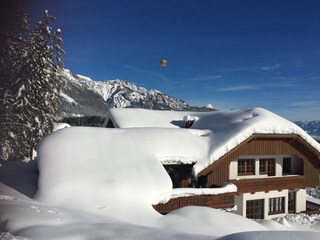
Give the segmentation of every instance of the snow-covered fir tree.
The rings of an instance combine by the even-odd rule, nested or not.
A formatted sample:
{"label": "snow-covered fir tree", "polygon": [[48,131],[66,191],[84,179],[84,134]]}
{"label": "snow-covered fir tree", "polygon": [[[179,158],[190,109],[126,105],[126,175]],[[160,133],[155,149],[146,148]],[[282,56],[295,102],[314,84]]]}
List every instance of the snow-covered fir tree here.
{"label": "snow-covered fir tree", "polygon": [[[0,155],[1,160],[5,160],[12,156],[18,157],[25,156],[32,158],[33,149],[42,137],[52,131],[55,115],[59,101],[59,93],[62,83],[59,74],[63,64],[62,56],[63,52],[62,47],[63,43],[60,30],[53,34],[50,23],[54,19],[46,10],[31,32],[29,29],[29,20],[25,11],[20,11],[18,19],[20,23],[18,30],[13,31],[7,39],[7,47],[2,51],[1,58],[1,73],[3,72],[1,81],[0,98],[1,103],[0,110],[0,118],[11,118],[11,129],[6,126],[0,126],[0,131],[8,137],[0,139],[1,152]],[[5,60],[10,58],[10,62]]]}
{"label": "snow-covered fir tree", "polygon": [[3,41],[0,56],[0,101],[0,159],[6,160],[12,155],[19,156],[23,156],[23,148],[20,148],[25,123],[23,121],[21,114],[14,108],[15,100],[15,93],[18,87],[16,78],[21,71],[21,64],[27,54],[26,50],[28,43],[29,25],[30,21],[27,14],[23,9],[18,9],[16,17],[18,21],[11,29],[11,31],[6,30],[5,34],[6,36]]}

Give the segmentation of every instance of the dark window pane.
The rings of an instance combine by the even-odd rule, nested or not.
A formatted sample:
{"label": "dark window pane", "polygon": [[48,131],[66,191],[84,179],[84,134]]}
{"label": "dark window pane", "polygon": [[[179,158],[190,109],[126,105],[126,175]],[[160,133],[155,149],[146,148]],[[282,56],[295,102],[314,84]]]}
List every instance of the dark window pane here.
{"label": "dark window pane", "polygon": [[271,159],[260,159],[259,163],[260,165],[259,170],[259,174],[267,174],[269,176],[275,176],[275,159],[273,158]]}
{"label": "dark window pane", "polygon": [[270,198],[269,201],[269,215],[284,213],[285,211],[285,199],[284,197],[281,197],[277,198]]}
{"label": "dark window pane", "polygon": [[238,174],[239,176],[248,175],[254,175],[255,173],[255,160],[253,159],[241,159],[239,160],[238,161]]}
{"label": "dark window pane", "polygon": [[264,217],[264,200],[262,199],[258,199],[260,200],[251,200],[246,202],[246,216],[247,218],[256,219],[263,219]]}

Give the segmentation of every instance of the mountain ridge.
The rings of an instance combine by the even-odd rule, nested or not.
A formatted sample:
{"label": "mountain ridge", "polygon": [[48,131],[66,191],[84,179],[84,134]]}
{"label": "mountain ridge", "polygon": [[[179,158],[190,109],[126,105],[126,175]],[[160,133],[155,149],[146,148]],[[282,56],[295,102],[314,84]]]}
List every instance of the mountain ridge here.
{"label": "mountain ridge", "polygon": [[295,124],[296,124],[306,131],[309,135],[313,137],[318,141],[320,142],[320,120],[316,120],[312,121],[296,121]]}
{"label": "mountain ridge", "polygon": [[[102,125],[107,115],[108,109],[113,107],[118,108],[124,107],[139,108],[143,108],[159,110],[192,111],[211,111],[216,109],[205,107],[192,107],[183,100],[170,96],[155,89],[150,89],[148,90],[133,83],[125,80],[116,79],[112,80],[95,81],[88,77],[78,74],[74,74],[69,70],[65,69],[63,72],[62,77],[64,79],[65,85],[61,93],[62,104],[59,106],[57,118],[61,121],[72,121],[73,126],[74,124],[81,125],[85,123],[81,122],[74,122],[74,120],[70,120],[70,118],[87,118],[87,125],[92,124],[92,121],[98,121],[97,125]],[[314,121],[297,121],[294,123],[302,128],[319,141],[320,141],[320,120]],[[91,118],[99,118],[94,120]]]}
{"label": "mountain ridge", "polygon": [[69,70],[65,69],[62,74],[65,84],[61,94],[62,98],[62,103],[58,112],[58,118],[73,117],[105,116],[108,108],[121,108],[125,107],[136,108],[143,108],[157,110],[195,111],[211,111],[215,109],[206,107],[197,107],[191,106],[182,100],[168,95],[156,89],[146,89],[126,80],[117,79],[113,80],[95,81],[88,77],[78,74],[74,74]]}

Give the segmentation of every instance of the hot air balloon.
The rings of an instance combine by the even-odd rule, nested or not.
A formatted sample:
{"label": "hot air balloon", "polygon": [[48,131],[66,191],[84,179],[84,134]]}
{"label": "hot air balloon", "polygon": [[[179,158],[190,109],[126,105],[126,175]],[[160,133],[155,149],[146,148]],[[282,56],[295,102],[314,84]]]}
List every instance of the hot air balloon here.
{"label": "hot air balloon", "polygon": [[162,68],[165,68],[167,65],[167,60],[166,59],[162,59],[161,61],[160,59],[160,64]]}

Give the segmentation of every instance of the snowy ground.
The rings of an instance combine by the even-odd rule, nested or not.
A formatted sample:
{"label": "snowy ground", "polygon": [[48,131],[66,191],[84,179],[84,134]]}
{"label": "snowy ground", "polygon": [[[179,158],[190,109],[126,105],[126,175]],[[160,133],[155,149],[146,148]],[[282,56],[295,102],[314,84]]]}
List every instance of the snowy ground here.
{"label": "snowy ground", "polygon": [[[170,142],[158,141],[155,137],[166,136],[169,140],[172,134],[181,136],[181,144],[194,144],[201,148],[202,137],[177,130],[168,131],[159,129],[157,134],[145,132],[141,134],[140,130],[116,130],[89,128],[69,128],[58,131],[42,141],[38,153],[38,165],[35,161],[25,162],[13,161],[4,163],[0,168],[0,234],[0,239],[51,239],[55,240],[112,239],[134,240],[149,239],[182,239],[186,240],[197,239],[288,239],[292,240],[305,238],[312,239],[320,239],[319,215],[310,216],[299,214],[273,220],[254,221],[225,211],[202,207],[186,207],[172,212],[164,216],[156,212],[151,205],[155,198],[164,193],[169,192],[172,188],[171,180],[158,159],[169,154],[193,158],[202,156],[195,151],[186,152]],[[147,139],[150,145],[140,145],[141,139]],[[152,149],[152,144],[156,145],[158,149]],[[165,149],[171,150],[166,154]]]}
{"label": "snowy ground", "polygon": [[137,220],[136,224],[129,223],[124,220],[115,219],[109,216],[103,216],[68,208],[57,207],[45,205],[33,200],[5,185],[1,184],[0,206],[1,218],[1,230],[0,239],[15,239],[19,240],[32,239],[66,239],[70,240],[75,239],[122,239],[126,240],[133,239],[174,239],[181,240],[196,239],[200,240],[205,239],[287,239],[291,240],[304,238],[313,239],[319,239],[320,235],[320,216],[308,216],[303,214],[291,215],[272,221],[271,220],[253,221],[234,214],[214,209],[195,207],[189,207],[177,210],[165,216],[157,216],[157,221],[156,226],[150,227],[142,225]]}
{"label": "snowy ground", "polygon": [[4,185],[0,185],[1,189],[0,205],[1,219],[1,232],[0,239],[94,239],[153,239],[157,240],[164,239],[200,239],[234,239],[300,239],[304,238],[315,239],[319,239],[320,233],[316,232],[320,229],[319,223],[320,219],[313,216],[309,217],[306,215],[292,215],[275,221],[265,220],[256,222],[234,214],[214,209],[195,207],[189,207],[177,210],[165,216],[160,216],[157,219],[157,226],[149,227],[142,225],[138,222],[135,224],[131,224],[123,220],[115,219],[111,217],[98,215],[71,209],[44,205],[29,198]]}

